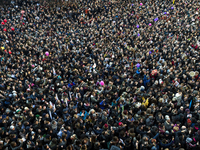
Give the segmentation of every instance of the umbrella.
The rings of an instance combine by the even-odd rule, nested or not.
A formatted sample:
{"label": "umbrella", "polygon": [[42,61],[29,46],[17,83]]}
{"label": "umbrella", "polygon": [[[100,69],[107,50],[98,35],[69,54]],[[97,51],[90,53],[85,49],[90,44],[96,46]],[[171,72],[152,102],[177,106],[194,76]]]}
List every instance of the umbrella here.
{"label": "umbrella", "polygon": [[136,65],[137,69],[138,68],[141,66],[138,62]]}
{"label": "umbrella", "polygon": [[150,73],[153,74],[153,75],[157,73],[157,69],[154,70]]}

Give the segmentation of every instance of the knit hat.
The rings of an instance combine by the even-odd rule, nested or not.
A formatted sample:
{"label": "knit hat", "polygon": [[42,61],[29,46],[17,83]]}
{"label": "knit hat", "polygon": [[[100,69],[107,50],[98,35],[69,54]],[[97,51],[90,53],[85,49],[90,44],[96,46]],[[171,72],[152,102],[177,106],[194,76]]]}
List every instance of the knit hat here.
{"label": "knit hat", "polygon": [[11,110],[8,108],[6,109],[6,113],[10,113]]}
{"label": "knit hat", "polygon": [[108,128],[108,124],[106,124],[105,123],[104,128]]}
{"label": "knit hat", "polygon": [[10,127],[11,131],[12,130],[15,128],[12,124]]}
{"label": "knit hat", "polygon": [[167,114],[165,117],[166,120],[170,120],[170,118]]}
{"label": "knit hat", "polygon": [[38,114],[37,113],[36,118],[39,118],[41,116]]}
{"label": "knit hat", "polygon": [[16,112],[17,113],[21,111],[21,109],[17,109]]}
{"label": "knit hat", "polygon": [[123,123],[121,122],[120,122],[118,123],[120,127]]}
{"label": "knit hat", "polygon": [[191,143],[192,141],[192,139],[188,137],[186,140],[187,143]]}
{"label": "knit hat", "polygon": [[190,110],[189,109],[185,109],[186,112],[190,112]]}

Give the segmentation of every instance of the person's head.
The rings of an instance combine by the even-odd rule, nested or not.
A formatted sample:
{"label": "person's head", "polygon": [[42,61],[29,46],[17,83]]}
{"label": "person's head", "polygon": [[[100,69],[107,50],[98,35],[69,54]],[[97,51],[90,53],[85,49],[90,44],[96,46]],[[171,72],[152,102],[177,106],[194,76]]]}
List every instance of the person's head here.
{"label": "person's head", "polygon": [[44,147],[45,149],[49,149],[49,145],[47,143]]}
{"label": "person's head", "polygon": [[52,142],[56,144],[57,142],[57,138],[53,138],[52,141]]}
{"label": "person's head", "polygon": [[148,139],[146,136],[144,137],[143,138],[144,141],[148,141]]}
{"label": "person's head", "polygon": [[190,125],[192,124],[192,121],[189,119],[187,119],[187,124]]}
{"label": "person's head", "polygon": [[151,141],[152,143],[156,143],[156,139],[152,139]]}
{"label": "person's head", "polygon": [[85,144],[87,144],[88,140],[87,138],[84,138],[82,143]]}
{"label": "person's head", "polygon": [[180,109],[182,112],[184,110],[183,106],[181,106]]}
{"label": "person's head", "polygon": [[17,146],[16,142],[12,141],[11,143],[11,147],[13,147],[13,148]]}
{"label": "person's head", "polygon": [[118,137],[116,136],[115,135],[112,139],[113,142],[116,143],[119,141]]}
{"label": "person's head", "polygon": [[162,141],[162,143],[166,144],[166,140],[165,137]]}

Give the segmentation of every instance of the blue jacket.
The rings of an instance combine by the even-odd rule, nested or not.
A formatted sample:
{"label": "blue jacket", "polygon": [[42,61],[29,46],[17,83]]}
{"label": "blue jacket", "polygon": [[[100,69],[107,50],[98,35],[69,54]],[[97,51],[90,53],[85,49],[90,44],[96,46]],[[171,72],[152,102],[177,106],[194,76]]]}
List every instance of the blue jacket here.
{"label": "blue jacket", "polygon": [[98,135],[102,133],[102,129],[98,130],[94,130],[95,134],[97,134]]}
{"label": "blue jacket", "polygon": [[86,110],[84,116],[82,116],[81,115],[82,115],[82,111],[81,110],[80,115],[82,117],[83,120],[85,120],[87,116],[89,116],[88,112]]}
{"label": "blue jacket", "polygon": [[64,133],[68,134],[67,135],[66,140],[70,138],[71,134],[72,133],[68,131]]}
{"label": "blue jacket", "polygon": [[140,74],[139,70],[137,70],[136,73],[139,74]]}
{"label": "blue jacket", "polygon": [[162,141],[158,139],[161,147],[165,148],[169,148],[174,142],[174,141],[169,142],[171,143],[166,144],[162,143]]}
{"label": "blue jacket", "polygon": [[[157,143],[155,147],[154,145],[151,149],[152,150],[157,149],[155,150],[159,150],[159,145]],[[153,138],[153,139],[157,139],[157,138],[159,135],[159,133],[157,133]],[[151,139],[150,142],[149,140],[150,144],[152,144]]]}
{"label": "blue jacket", "polygon": [[147,83],[150,82],[150,78],[149,81],[146,76],[147,75],[144,75],[143,82],[143,83],[146,88]]}
{"label": "blue jacket", "polygon": [[105,109],[104,105],[106,105],[106,103],[107,102],[103,101],[101,102],[100,103],[100,107],[101,109]]}

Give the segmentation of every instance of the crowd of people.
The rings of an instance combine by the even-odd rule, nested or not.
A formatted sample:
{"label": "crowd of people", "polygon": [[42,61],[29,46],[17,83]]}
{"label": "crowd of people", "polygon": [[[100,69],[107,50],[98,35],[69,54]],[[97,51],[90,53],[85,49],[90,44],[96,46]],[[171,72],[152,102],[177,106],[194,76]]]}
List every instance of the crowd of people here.
{"label": "crowd of people", "polygon": [[63,1],[61,5],[51,5],[45,1],[41,2],[34,0],[16,0],[7,5],[0,6],[0,108],[0,150],[98,150],[102,149],[113,150],[199,150],[200,132],[200,95],[199,90],[200,72],[200,13],[200,1],[196,0],[86,0]]}

